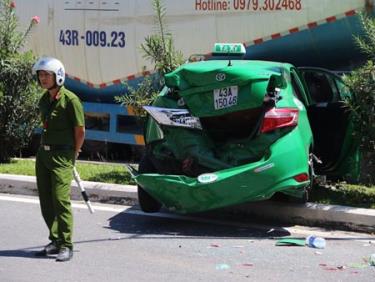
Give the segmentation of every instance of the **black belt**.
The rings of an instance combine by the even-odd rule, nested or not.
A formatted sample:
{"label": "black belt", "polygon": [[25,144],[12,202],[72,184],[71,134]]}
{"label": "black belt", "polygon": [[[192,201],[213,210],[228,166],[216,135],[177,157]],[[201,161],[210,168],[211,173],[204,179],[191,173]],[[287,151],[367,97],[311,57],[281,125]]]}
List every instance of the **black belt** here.
{"label": "black belt", "polygon": [[44,151],[48,151],[63,150],[73,150],[73,146],[69,145],[52,145],[42,144],[41,147]]}

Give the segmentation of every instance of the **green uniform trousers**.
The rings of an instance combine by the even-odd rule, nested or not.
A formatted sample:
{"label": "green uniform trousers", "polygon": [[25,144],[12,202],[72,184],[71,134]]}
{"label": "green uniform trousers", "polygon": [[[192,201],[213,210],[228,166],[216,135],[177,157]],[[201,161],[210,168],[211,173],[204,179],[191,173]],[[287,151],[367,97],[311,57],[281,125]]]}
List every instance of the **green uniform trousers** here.
{"label": "green uniform trousers", "polygon": [[37,152],[35,169],[36,171],[37,185],[39,194],[40,204],[42,215],[49,229],[49,239],[54,242],[60,247],[67,247],[72,249],[73,245],[72,242],[73,220],[70,197],[71,183],[73,176],[73,170],[75,159],[74,150],[67,150],[45,151],[42,147]]}

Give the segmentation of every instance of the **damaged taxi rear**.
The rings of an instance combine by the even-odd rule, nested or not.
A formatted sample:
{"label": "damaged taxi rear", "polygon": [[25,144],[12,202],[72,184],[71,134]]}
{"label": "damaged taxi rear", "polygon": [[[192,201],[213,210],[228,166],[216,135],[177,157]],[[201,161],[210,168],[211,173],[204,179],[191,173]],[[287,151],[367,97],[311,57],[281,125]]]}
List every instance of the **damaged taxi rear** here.
{"label": "damaged taxi rear", "polygon": [[144,108],[149,113],[145,131],[146,151],[137,171],[133,170],[133,175],[138,185],[138,196],[141,209],[146,212],[157,212],[163,205],[169,209],[181,213],[193,213],[253,201],[269,199],[274,193],[279,192],[298,198],[306,197],[313,173],[310,157],[313,140],[305,106],[297,97],[290,82],[292,65],[272,62],[236,60],[211,60],[185,64],[165,77],[166,86],[152,105]]}

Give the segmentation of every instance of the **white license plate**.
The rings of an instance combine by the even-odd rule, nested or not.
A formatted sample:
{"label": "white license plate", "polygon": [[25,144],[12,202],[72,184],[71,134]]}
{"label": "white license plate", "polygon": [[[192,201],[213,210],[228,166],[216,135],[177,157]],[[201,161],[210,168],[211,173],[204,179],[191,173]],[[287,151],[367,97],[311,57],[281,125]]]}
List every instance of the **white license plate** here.
{"label": "white license plate", "polygon": [[215,110],[223,109],[237,105],[238,97],[238,86],[229,86],[224,88],[218,89],[214,89],[214,104]]}

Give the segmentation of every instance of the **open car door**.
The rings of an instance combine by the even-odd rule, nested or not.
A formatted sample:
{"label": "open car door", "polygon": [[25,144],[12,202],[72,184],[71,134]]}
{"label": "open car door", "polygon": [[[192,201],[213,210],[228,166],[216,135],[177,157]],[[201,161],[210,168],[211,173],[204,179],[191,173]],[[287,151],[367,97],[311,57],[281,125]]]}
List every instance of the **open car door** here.
{"label": "open car door", "polygon": [[345,104],[345,100],[351,97],[352,95],[339,76],[327,70],[316,68],[298,68],[304,81],[310,99],[310,103],[307,107],[308,115],[314,139],[314,153],[323,163],[315,165],[315,170],[317,174],[326,175],[332,179],[342,178],[354,180],[358,178],[359,172],[359,155],[358,144],[352,134],[352,125],[350,109]]}

